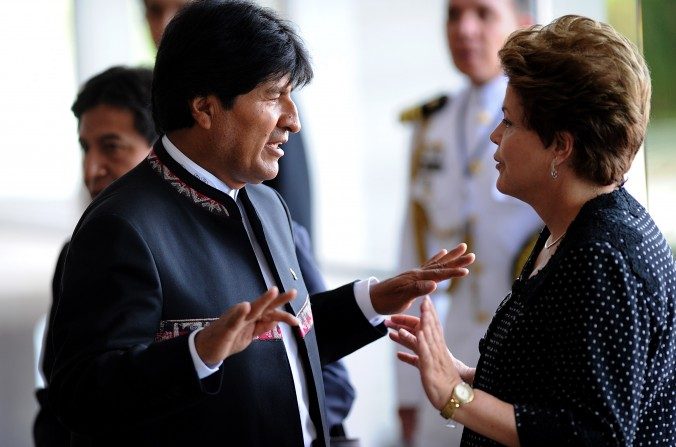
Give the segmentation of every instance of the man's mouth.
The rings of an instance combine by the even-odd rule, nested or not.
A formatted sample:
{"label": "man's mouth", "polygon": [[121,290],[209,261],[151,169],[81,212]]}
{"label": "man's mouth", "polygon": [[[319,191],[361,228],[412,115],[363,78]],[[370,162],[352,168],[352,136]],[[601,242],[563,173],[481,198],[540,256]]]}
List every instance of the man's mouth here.
{"label": "man's mouth", "polygon": [[273,141],[266,143],[265,147],[266,149],[279,157],[281,157],[284,155],[284,151],[281,147],[285,142],[286,144],[286,140],[280,140],[278,141]]}

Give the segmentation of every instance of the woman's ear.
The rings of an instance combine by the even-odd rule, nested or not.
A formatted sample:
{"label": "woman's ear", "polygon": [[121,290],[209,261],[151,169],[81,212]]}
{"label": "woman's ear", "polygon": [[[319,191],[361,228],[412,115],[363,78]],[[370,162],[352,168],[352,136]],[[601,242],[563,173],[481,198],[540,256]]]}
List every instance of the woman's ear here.
{"label": "woman's ear", "polygon": [[554,149],[555,157],[559,164],[564,162],[572,157],[573,151],[574,139],[571,133],[567,131],[557,132],[554,143]]}
{"label": "woman's ear", "polygon": [[210,129],[213,121],[214,115],[217,109],[215,101],[219,100],[213,95],[209,95],[207,96],[202,96],[196,97],[191,100],[189,105],[191,114],[197,125],[206,130]]}

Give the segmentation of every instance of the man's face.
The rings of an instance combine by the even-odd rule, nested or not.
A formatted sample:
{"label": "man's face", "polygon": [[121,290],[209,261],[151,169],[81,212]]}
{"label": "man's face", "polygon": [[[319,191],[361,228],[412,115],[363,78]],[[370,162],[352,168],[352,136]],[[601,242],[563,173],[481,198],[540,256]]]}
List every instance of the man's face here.
{"label": "man's face", "polygon": [[501,69],[497,53],[504,43],[508,35],[518,27],[518,16],[512,0],[449,0],[449,4],[447,24],[447,37],[449,46],[454,63],[460,72],[468,76],[473,83],[479,85],[489,81],[500,73]]}
{"label": "man's face", "polygon": [[150,29],[151,34],[156,46],[158,46],[164,31],[168,23],[181,8],[191,0],[144,0],[145,12],[146,19]]}
{"label": "man's face", "polygon": [[278,172],[278,161],[285,153],[280,146],[287,141],[289,132],[298,132],[300,128],[298,113],[295,105],[291,98],[291,91],[288,75],[280,79],[261,83],[250,92],[236,97],[233,107],[227,111],[218,102],[209,132],[210,146],[218,149],[209,151],[208,158],[199,161],[204,167],[233,188],[240,188],[248,183],[254,184],[274,178]]}
{"label": "man's face", "polygon": [[102,104],[88,110],[82,114],[79,125],[79,139],[83,152],[83,173],[85,185],[93,199],[106,187],[133,168],[147,156],[150,150],[150,143],[134,128],[134,117],[131,111]]}

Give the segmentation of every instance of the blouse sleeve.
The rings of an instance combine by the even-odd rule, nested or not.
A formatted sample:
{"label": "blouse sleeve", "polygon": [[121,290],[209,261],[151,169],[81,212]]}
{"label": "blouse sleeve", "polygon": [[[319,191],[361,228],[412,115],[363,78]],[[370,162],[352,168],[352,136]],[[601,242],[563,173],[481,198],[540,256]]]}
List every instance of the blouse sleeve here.
{"label": "blouse sleeve", "polygon": [[629,266],[621,252],[607,243],[599,242],[585,245],[571,251],[550,275],[540,297],[547,305],[546,316],[551,348],[547,369],[555,388],[557,398],[541,404],[515,404],[515,413],[518,433],[522,446],[561,445],[586,445],[590,446],[631,445],[635,435],[646,379],[649,374],[649,349],[654,328],[653,320],[655,309],[651,309],[651,300],[640,278]]}

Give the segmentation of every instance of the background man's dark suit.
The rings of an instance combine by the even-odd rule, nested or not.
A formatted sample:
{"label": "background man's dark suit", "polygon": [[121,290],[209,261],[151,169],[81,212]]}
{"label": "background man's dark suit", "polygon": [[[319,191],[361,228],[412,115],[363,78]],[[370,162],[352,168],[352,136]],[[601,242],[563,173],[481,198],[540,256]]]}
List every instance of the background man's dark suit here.
{"label": "background man's dark suit", "polygon": [[[219,372],[201,381],[197,378],[184,334],[153,344],[160,325],[165,331],[172,320],[192,320],[197,325],[222,314],[228,307],[267,289],[241,219],[239,209],[232,198],[196,180],[173,161],[158,143],[156,160],[145,162],[110,187],[93,202],[74,232],[63,278],[63,297],[54,325],[56,359],[51,387],[66,423],[75,430],[94,437],[97,443],[135,439],[144,445],[224,441],[234,445],[298,445],[302,444],[294,387],[284,347],[280,340],[259,340],[240,353],[226,359]],[[354,301],[351,284],[336,290],[312,297],[312,314],[316,323],[298,342],[310,390],[310,413],[318,431],[319,446],[328,439],[320,365],[334,361],[384,334],[383,327],[372,328]],[[278,196],[265,186],[247,185],[239,194],[281,291],[296,288],[299,293],[290,306],[297,315],[308,297],[294,249],[288,214]],[[198,426],[209,426],[208,430],[196,432]],[[348,333],[341,323],[350,321]],[[134,427],[122,432],[120,427]]]}
{"label": "background man's dark suit", "polygon": [[[327,418],[330,429],[331,436],[344,436],[345,432],[342,424],[349,413],[355,398],[355,392],[350,382],[347,371],[340,360],[323,366],[322,372],[326,395],[326,406]],[[307,231],[293,221],[294,238],[297,258],[309,295],[313,295],[328,290],[312,254],[310,238]]]}

